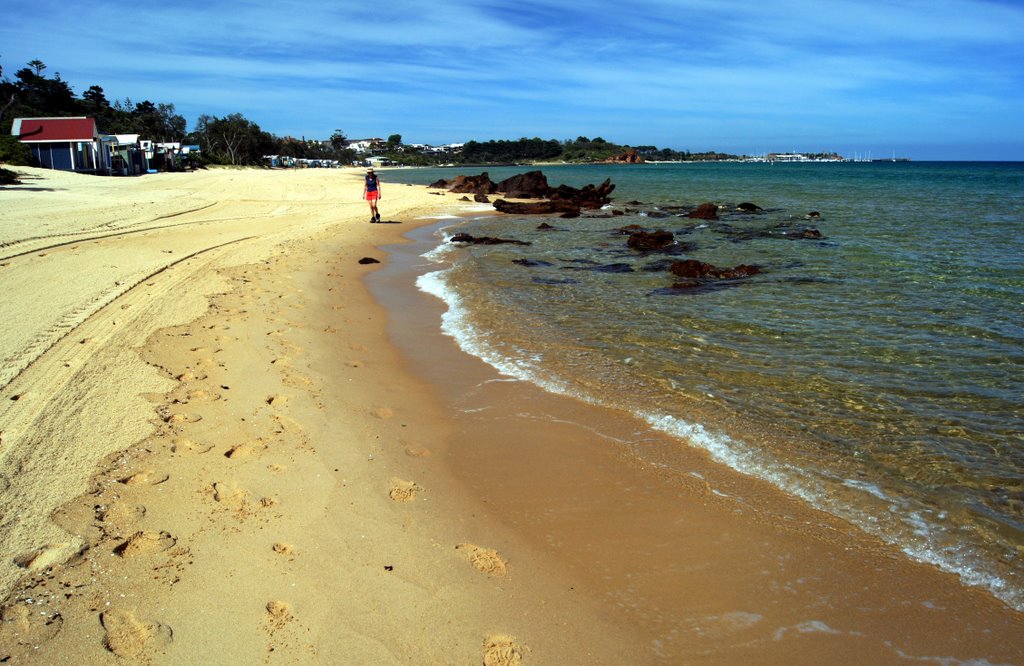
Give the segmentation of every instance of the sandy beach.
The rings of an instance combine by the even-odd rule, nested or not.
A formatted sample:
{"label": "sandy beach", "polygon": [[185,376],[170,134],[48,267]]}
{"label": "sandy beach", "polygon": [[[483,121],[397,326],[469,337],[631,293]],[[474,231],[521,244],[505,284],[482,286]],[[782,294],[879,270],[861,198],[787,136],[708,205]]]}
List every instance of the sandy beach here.
{"label": "sandy beach", "polygon": [[[0,663],[402,664],[887,663],[1024,663],[1024,618],[979,588],[972,588],[763,483],[740,476],[627,416],[546,394],[532,385],[505,380],[438,332],[441,304],[414,290],[418,246],[402,236],[472,207],[456,196],[383,181],[382,224],[370,224],[357,170],[211,170],[121,180],[22,168],[23,184],[0,189],[0,508]],[[670,476],[630,455],[638,448],[663,451],[687,477]]]}

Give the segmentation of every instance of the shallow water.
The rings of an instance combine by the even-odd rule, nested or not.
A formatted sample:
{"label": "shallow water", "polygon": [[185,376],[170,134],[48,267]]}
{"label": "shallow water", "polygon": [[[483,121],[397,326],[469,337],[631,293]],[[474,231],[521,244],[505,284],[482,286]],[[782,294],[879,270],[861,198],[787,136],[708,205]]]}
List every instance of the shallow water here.
{"label": "shallow water", "polygon": [[[625,409],[741,471],[763,478],[902,547],[909,555],[959,573],[966,583],[984,586],[1013,607],[1024,610],[1024,373],[1024,165],[1017,163],[861,163],[853,164],[714,164],[545,167],[550,184],[581,185],[610,178],[617,186],[612,207],[626,214],[575,219],[487,217],[459,224],[458,231],[523,240],[531,246],[442,246],[431,255],[440,270],[420,278],[420,287],[449,303],[443,326],[464,348],[506,373],[594,403]],[[762,272],[748,279],[711,283],[700,289],[675,289],[664,262],[691,258],[723,267],[755,263]],[[672,231],[678,244],[671,253],[640,254],[629,249],[619,228],[631,224]],[[706,200],[727,205],[719,222],[684,218],[674,207],[691,208]],[[389,171],[386,179],[424,184],[457,173],[449,170]],[[735,204],[750,201],[765,209],[754,215],[734,212]],[[491,169],[495,181],[525,169]],[[821,231],[822,238],[791,238],[809,228]],[[542,221],[556,229],[537,230]]]}

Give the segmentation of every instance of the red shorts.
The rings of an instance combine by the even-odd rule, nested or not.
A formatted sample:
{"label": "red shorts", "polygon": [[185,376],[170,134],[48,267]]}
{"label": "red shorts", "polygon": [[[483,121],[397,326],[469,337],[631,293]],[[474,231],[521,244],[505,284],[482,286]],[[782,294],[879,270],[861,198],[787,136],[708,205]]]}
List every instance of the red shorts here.
{"label": "red shorts", "polygon": [[366,191],[366,201],[374,201],[379,199],[379,191]]}

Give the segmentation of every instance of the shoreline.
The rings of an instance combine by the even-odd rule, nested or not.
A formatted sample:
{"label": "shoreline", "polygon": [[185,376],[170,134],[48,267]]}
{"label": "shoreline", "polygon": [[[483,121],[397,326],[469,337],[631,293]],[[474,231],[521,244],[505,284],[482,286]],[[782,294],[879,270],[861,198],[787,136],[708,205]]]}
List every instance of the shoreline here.
{"label": "shoreline", "polygon": [[[455,341],[437,330],[445,304],[421,292],[430,325],[417,320],[409,291],[417,275],[443,268],[435,264],[423,269],[419,255],[437,245],[420,229],[413,233],[419,245],[385,248],[398,258],[368,280],[394,284],[374,287],[374,294],[401,318],[390,333],[426,380],[442,387],[451,411],[463,425],[450,466],[503,523],[511,524],[558,562],[576,558],[582,545],[590,558],[618,562],[619,585],[593,582],[608,599],[630,592],[637,600],[623,617],[632,615],[649,645],[659,645],[657,656],[672,660],[693,656],[693,652],[669,650],[670,638],[650,630],[666,616],[674,616],[674,628],[691,624],[731,584],[742,590],[737,607],[721,606],[703,620],[744,619],[752,624],[735,638],[745,646],[731,645],[716,631],[704,655],[714,663],[733,663],[739,659],[807,658],[818,649],[817,658],[846,663],[840,655],[870,654],[882,662],[916,655],[922,658],[946,638],[963,649],[971,642],[978,654],[956,654],[964,659],[995,658],[985,654],[987,642],[969,640],[968,633],[1007,631],[1010,662],[1020,658],[1024,644],[1013,636],[1023,617],[982,586],[969,586],[956,575],[911,558],[897,547],[764,481],[715,462],[709,453],[687,445],[634,415],[552,394],[531,383],[509,377],[459,350]],[[787,649],[770,644],[797,626],[800,633],[825,632],[832,646],[818,645],[784,658]],[[683,562],[703,573],[693,581],[668,587],[652,572],[687,570]],[[638,516],[622,509],[620,501],[641,504],[633,496],[618,494],[609,502],[606,489],[615,486],[632,493],[642,488],[649,499]],[[768,551],[755,556],[719,541],[721,530],[743,534],[742,541]],[[822,610],[818,620],[777,612],[786,603]],[[997,619],[991,627],[966,629],[962,619],[975,613]],[[678,602],[676,593],[703,588],[702,603]],[[717,583],[704,580],[708,566],[709,562],[724,562]],[[578,534],[581,530],[589,536],[571,547],[551,534]],[[510,471],[487,482],[478,479],[483,468]],[[677,527],[693,520],[713,533],[710,538],[703,531]],[[695,563],[680,553],[697,545],[700,555]],[[653,540],[663,550],[659,561],[647,549]],[[759,631],[763,645],[744,655]],[[615,541],[641,544],[626,563],[631,548]],[[760,580],[749,568],[774,572]],[[596,562],[577,559],[578,568],[595,567]],[[635,583],[644,575],[652,578],[645,587]],[[657,618],[640,609],[658,607]],[[494,431],[498,422],[514,434]],[[631,520],[645,525],[634,530]]]}
{"label": "shoreline", "polygon": [[[259,230],[268,236],[258,247],[193,268],[179,264],[180,281],[140,283],[97,311],[41,355],[4,392],[4,450],[21,444],[8,421],[38,396],[15,385],[21,378],[40,373],[39,393],[55,381],[44,365],[72,363],[94,391],[57,387],[30,424],[40,433],[57,433],[62,421],[88,425],[77,409],[94,400],[93,425],[124,411],[144,434],[110,453],[91,482],[55,514],[59,524],[89,547],[63,565],[47,549],[22,562],[32,580],[4,604],[0,646],[20,659],[98,664],[119,656],[155,661],[266,662],[324,661],[343,654],[352,663],[465,663],[678,661],[788,663],[819,658],[838,663],[895,662],[906,656],[1019,661],[1022,618],[984,593],[963,588],[953,577],[907,561],[854,530],[687,450],[675,451],[704,478],[666,479],[655,467],[640,465],[629,449],[668,441],[630,418],[505,380],[440,333],[435,317],[443,306],[417,291],[400,272],[419,255],[401,232],[436,224],[416,217],[461,206],[455,197],[385,182],[385,205],[404,211],[393,226],[364,224],[362,202],[353,203],[351,216],[335,220],[331,188],[298,173],[288,184],[258,178],[239,195],[220,182],[214,198],[265,197],[265,206],[201,213],[212,247],[237,215],[240,238]],[[132,309],[146,312],[135,330],[149,367],[114,373],[132,352],[132,335],[105,339],[103,331]],[[148,402],[126,406],[98,390],[105,383],[145,392]],[[296,222],[287,233],[271,217],[284,200],[295,209],[278,215]],[[385,260],[383,271],[356,264],[363,255]],[[192,304],[166,321],[154,316],[184,302]],[[77,331],[92,324],[101,330],[83,345]],[[378,294],[376,281],[395,281],[391,294]],[[37,256],[7,266],[23,272]]]}

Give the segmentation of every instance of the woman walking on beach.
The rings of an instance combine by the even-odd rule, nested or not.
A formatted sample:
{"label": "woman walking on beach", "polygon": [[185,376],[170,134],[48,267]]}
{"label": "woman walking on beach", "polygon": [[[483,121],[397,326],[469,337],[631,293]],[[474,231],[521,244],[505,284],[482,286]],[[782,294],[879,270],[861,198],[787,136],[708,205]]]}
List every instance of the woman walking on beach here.
{"label": "woman walking on beach", "polygon": [[380,216],[377,207],[377,202],[381,197],[380,182],[372,167],[367,170],[365,178],[364,189],[364,198],[368,201],[371,212],[371,223],[380,221]]}

